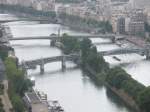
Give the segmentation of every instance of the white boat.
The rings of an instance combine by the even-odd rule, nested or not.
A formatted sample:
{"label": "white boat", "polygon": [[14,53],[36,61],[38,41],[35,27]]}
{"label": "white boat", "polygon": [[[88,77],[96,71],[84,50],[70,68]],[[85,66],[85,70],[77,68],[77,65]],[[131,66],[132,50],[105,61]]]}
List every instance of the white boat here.
{"label": "white boat", "polygon": [[42,101],[47,101],[47,94],[46,94],[43,92],[37,91],[37,94],[41,100]]}
{"label": "white boat", "polygon": [[35,79],[36,78],[32,77],[30,79],[33,85],[35,85]]}

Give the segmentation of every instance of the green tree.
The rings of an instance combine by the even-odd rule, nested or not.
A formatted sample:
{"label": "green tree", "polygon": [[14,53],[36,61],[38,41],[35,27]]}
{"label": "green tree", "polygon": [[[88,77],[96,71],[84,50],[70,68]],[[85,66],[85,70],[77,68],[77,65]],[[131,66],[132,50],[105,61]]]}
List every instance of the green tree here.
{"label": "green tree", "polygon": [[120,89],[122,86],[123,81],[128,80],[130,77],[131,76],[127,74],[124,70],[119,67],[115,67],[115,68],[110,69],[106,78],[106,80],[108,83],[109,84],[112,86],[116,87],[116,88]]}
{"label": "green tree", "polygon": [[18,95],[13,95],[13,97],[11,99],[13,106],[13,110],[14,108],[15,112],[24,112],[25,108],[24,110],[24,106],[23,103],[21,99]]}
{"label": "green tree", "polygon": [[122,83],[122,87],[126,93],[127,92],[130,96],[133,96],[131,97],[135,99],[133,100],[137,100],[138,96],[141,91],[144,91],[142,90],[146,87],[135,80],[131,78],[130,79],[125,81]]}
{"label": "green tree", "polygon": [[5,62],[6,72],[9,84],[9,86],[8,90],[9,96],[13,105],[15,112],[24,112],[24,108],[21,97],[24,96],[24,93],[29,90],[30,87],[32,87],[32,84],[30,80],[25,77],[27,76],[25,76],[23,71],[17,68],[16,64],[16,60],[12,58],[6,58]]}
{"label": "green tree", "polygon": [[145,31],[150,32],[150,25],[147,23],[145,23]]}
{"label": "green tree", "polygon": [[142,110],[144,110],[144,112],[150,112],[150,87],[145,88],[141,93],[140,93],[138,98],[138,102]]}
{"label": "green tree", "polygon": [[71,53],[78,52],[80,48],[79,42],[78,39],[77,39],[66,34],[63,34],[62,39],[61,37],[61,42],[63,45],[63,50],[65,54],[70,54]]}

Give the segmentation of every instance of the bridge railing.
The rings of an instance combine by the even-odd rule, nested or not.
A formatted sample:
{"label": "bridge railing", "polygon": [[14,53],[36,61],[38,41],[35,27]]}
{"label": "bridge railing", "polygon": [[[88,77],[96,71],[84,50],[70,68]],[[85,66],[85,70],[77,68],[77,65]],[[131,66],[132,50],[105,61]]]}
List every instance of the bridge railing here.
{"label": "bridge railing", "polygon": [[114,50],[106,51],[99,52],[99,54],[104,56],[111,55],[124,54],[137,53],[145,53],[146,51],[146,49],[129,49],[125,48],[127,49],[118,49]]}

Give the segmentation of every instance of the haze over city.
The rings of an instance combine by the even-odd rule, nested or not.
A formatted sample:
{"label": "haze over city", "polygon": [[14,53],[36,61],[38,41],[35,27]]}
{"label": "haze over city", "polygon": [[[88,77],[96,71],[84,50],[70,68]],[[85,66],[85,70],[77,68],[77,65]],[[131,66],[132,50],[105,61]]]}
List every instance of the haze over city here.
{"label": "haze over city", "polygon": [[150,0],[0,0],[0,112],[150,112],[150,45]]}

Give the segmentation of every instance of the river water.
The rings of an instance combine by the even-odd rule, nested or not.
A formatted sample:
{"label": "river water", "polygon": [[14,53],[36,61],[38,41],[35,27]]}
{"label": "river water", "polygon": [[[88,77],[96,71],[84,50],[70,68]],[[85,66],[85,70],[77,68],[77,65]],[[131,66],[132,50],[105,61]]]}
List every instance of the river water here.
{"label": "river water", "polygon": [[[118,97],[117,97],[103,86],[98,86],[78,68],[77,69],[75,64],[71,62],[67,62],[67,70],[64,72],[61,71],[61,63],[57,62],[45,65],[45,72],[42,76],[38,66],[36,70],[29,70],[28,75],[35,78],[35,89],[45,92],[48,96],[48,100],[59,100],[60,103],[64,108],[66,112],[133,112],[122,103]],[[50,42],[46,40],[29,40],[27,41],[12,41],[11,44],[14,47],[16,54],[20,61],[23,60],[28,60],[40,58],[44,57],[48,57],[61,55],[61,51],[58,49],[50,46]],[[112,66],[121,64],[121,66],[137,80],[147,86],[150,84],[150,76],[149,74],[150,62],[143,59],[146,58],[136,54],[127,54],[125,55],[118,55],[117,57],[121,59],[121,61],[116,61],[112,56],[108,56],[104,57],[106,61],[110,63]],[[79,32],[73,31],[66,27],[60,25],[54,24],[38,24],[38,22],[16,22],[14,23],[10,23],[4,24],[9,26],[14,37],[41,36],[47,36],[53,33],[57,33],[58,29],[61,29],[62,34],[65,32],[69,34],[82,34]],[[114,49],[119,49],[120,47],[114,44],[108,44],[104,45],[97,45],[98,51],[102,51]],[[102,42],[102,43],[111,41],[108,39],[92,39],[92,43]]]}

